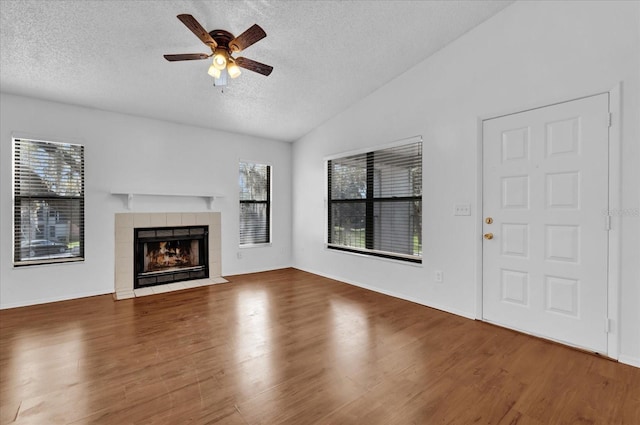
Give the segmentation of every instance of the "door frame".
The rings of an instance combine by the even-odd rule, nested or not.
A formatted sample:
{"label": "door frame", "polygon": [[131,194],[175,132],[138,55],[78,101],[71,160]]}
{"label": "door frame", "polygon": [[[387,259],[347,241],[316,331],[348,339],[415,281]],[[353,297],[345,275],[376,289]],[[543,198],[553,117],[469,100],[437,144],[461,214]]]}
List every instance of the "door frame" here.
{"label": "door frame", "polygon": [[476,235],[476,320],[483,321],[483,185],[483,125],[484,121],[523,112],[603,94],[609,94],[609,109],[611,116],[611,124],[609,128],[609,152],[608,169],[609,180],[608,211],[603,212],[603,224],[607,214],[611,223],[608,238],[607,305],[607,321],[601,325],[608,330],[607,337],[607,352],[603,354],[615,360],[619,360],[620,282],[621,219],[619,212],[621,207],[621,109],[622,83],[620,82],[610,89],[594,92],[590,94],[561,99],[503,112],[484,115],[477,118],[477,170],[476,187],[478,211],[475,229]]}

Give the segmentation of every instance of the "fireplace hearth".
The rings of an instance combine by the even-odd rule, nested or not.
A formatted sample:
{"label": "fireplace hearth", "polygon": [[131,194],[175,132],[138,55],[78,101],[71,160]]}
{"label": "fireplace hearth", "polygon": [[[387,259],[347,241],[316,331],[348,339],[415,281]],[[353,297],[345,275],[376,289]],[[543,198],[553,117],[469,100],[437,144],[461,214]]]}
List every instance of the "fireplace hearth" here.
{"label": "fireplace hearth", "polygon": [[197,279],[204,279],[209,277],[208,252],[208,226],[180,226],[178,227],[140,228],[134,229],[134,289]]}

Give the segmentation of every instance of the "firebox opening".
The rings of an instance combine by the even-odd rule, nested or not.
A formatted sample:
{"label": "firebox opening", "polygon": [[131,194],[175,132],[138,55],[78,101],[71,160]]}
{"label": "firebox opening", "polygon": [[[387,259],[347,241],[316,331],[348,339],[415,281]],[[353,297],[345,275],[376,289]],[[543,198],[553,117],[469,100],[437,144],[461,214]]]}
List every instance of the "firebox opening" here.
{"label": "firebox opening", "polygon": [[172,228],[139,228],[134,230],[134,250],[134,288],[138,288],[195,279],[209,278],[208,255],[208,226],[184,226]]}
{"label": "firebox opening", "polygon": [[183,240],[176,241],[149,242],[144,244],[144,262],[143,273],[168,271],[196,266],[199,266],[199,254],[198,250],[199,240],[193,240],[187,241]]}

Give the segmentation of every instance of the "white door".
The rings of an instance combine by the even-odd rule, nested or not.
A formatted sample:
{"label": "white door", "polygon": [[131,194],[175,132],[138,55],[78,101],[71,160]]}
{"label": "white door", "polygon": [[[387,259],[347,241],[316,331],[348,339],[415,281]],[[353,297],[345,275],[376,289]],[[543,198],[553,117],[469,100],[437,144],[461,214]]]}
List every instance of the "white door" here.
{"label": "white door", "polygon": [[607,278],[608,256],[608,152],[609,104],[608,93],[483,121],[483,319],[490,322],[600,353],[607,354]]}

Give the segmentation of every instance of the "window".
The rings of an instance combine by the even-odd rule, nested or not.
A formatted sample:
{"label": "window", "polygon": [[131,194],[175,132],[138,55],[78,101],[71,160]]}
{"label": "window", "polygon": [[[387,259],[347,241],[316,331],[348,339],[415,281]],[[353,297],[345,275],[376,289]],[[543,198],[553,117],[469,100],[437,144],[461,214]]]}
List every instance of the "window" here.
{"label": "window", "polygon": [[422,141],[328,160],[328,248],[421,263],[422,254]]}
{"label": "window", "polygon": [[271,168],[269,165],[241,162],[239,169],[240,211],[240,246],[271,243],[270,221],[271,211]]}
{"label": "window", "polygon": [[14,138],[13,142],[14,246],[13,262],[15,266],[84,260],[84,148],[80,145]]}

